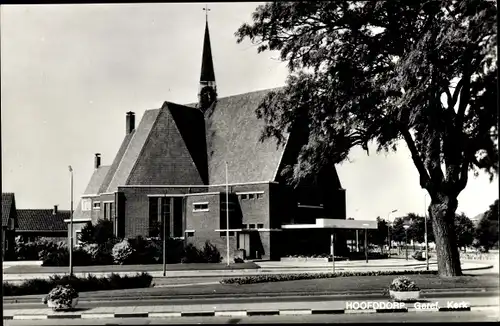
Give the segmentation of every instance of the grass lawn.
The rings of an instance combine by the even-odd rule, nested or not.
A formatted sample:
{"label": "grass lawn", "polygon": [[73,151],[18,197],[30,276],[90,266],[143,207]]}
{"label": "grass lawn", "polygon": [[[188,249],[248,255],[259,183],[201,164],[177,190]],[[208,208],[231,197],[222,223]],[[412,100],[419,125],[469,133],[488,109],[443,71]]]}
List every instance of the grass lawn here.
{"label": "grass lawn", "polygon": [[[201,295],[223,296],[256,294],[261,295],[330,294],[365,292],[382,293],[388,288],[395,276],[361,276],[357,277],[343,277],[327,279],[318,279],[263,283],[240,285],[225,285],[221,284],[188,286],[184,287],[135,289],[80,293],[81,299],[90,298],[105,297],[110,299],[117,298],[131,297],[139,299],[143,297],[168,296],[177,297],[195,297]],[[454,278],[441,278],[436,275],[409,275],[423,291],[428,290],[460,288],[478,289],[483,288],[498,289],[499,285],[498,275],[488,275],[466,276]]]}
{"label": "grass lawn", "polygon": [[[154,264],[152,265],[106,265],[84,266],[74,266],[74,273],[83,272],[87,273],[98,272],[142,272],[163,271],[163,264]],[[233,270],[244,269],[259,269],[258,265],[252,262],[244,262],[246,263],[231,264],[228,266],[222,263],[208,263],[186,264],[167,264],[167,271],[210,270],[225,270],[229,269]],[[60,267],[46,266],[48,267],[38,266],[13,266],[3,270],[3,274],[54,273],[67,273],[69,268],[64,266]]]}

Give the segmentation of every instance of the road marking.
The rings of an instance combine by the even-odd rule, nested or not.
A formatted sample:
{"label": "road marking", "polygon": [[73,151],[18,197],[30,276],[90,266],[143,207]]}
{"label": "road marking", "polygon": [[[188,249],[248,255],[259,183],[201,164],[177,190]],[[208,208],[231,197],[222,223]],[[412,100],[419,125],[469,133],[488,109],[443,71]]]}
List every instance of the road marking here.
{"label": "road marking", "polygon": [[305,310],[280,310],[279,313],[281,315],[308,315],[312,314],[312,311],[309,309]]}
{"label": "road marking", "polygon": [[148,315],[149,318],[165,318],[176,317],[180,317],[182,316],[180,312],[150,312]]}
{"label": "road marking", "polygon": [[236,316],[247,316],[247,312],[245,311],[215,311],[215,316],[231,317]]}
{"label": "road marking", "polygon": [[81,315],[82,320],[83,319],[97,319],[110,318],[114,318],[115,313],[85,313]]}
{"label": "road marking", "polygon": [[378,312],[374,309],[360,309],[358,310],[345,310],[344,314],[364,314],[374,313]]}
{"label": "road marking", "polygon": [[14,318],[12,319],[17,320],[38,320],[47,319],[47,315],[16,315],[12,317]]}

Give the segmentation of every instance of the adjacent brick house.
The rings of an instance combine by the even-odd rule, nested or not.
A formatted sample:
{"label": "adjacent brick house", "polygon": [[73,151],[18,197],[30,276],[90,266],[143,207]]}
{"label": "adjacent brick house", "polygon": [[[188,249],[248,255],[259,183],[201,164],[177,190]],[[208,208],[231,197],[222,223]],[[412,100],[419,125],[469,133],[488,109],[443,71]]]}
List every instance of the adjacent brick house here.
{"label": "adjacent brick house", "polygon": [[35,241],[41,238],[45,238],[50,241],[58,242],[61,241],[66,242],[68,234],[68,225],[63,221],[70,218],[70,211],[66,210],[59,210],[56,204],[53,209],[17,209],[18,226],[15,233],[16,236],[20,236],[23,241]]}
{"label": "adjacent brick house", "polygon": [[5,257],[13,254],[15,247],[15,232],[17,224],[17,216],[14,193],[2,193],[2,242],[1,240],[2,248],[2,256]]}
{"label": "adjacent brick house", "polygon": [[301,135],[288,134],[283,144],[278,145],[274,139],[260,140],[263,121],[257,118],[255,111],[269,90],[259,91],[217,99],[217,95],[207,22],[206,26],[198,104],[183,105],[166,102],[158,109],[146,110],[136,129],[134,112],[127,112],[125,137],[111,165],[102,167],[100,153],[95,156],[95,171],[74,213],[75,237],[84,224],[90,221],[95,223],[98,218],[108,218],[114,222],[115,234],[121,237],[148,236],[162,236],[164,220],[166,234],[200,246],[207,240],[216,245],[225,256],[226,242],[226,205],[229,206],[229,223],[231,256],[238,249],[244,249],[247,258],[274,259],[288,253],[303,251],[329,252],[331,233],[316,229],[287,229],[282,226],[300,224],[311,225],[320,219],[346,219],[345,194],[334,166],[321,172],[314,178],[295,187],[291,186],[283,175],[284,168],[297,160],[298,150],[304,139]]}

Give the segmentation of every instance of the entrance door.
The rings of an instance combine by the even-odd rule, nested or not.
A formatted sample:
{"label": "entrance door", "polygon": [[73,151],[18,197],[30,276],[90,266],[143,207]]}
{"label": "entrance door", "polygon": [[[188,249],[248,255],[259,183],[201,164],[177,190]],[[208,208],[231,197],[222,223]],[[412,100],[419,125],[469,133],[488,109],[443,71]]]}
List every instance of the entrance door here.
{"label": "entrance door", "polygon": [[250,245],[250,234],[248,233],[239,233],[239,249],[244,249],[245,251],[245,258],[247,258],[251,256]]}

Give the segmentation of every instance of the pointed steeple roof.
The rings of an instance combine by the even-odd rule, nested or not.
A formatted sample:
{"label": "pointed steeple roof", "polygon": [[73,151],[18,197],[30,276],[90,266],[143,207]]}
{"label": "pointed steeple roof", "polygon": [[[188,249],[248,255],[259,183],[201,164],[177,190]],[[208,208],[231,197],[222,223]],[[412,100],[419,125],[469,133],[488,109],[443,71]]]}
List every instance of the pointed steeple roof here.
{"label": "pointed steeple roof", "polygon": [[200,82],[215,82],[215,77],[213,64],[211,48],[209,32],[208,22],[207,20],[205,29],[204,42],[202,60],[201,74],[200,78]]}

